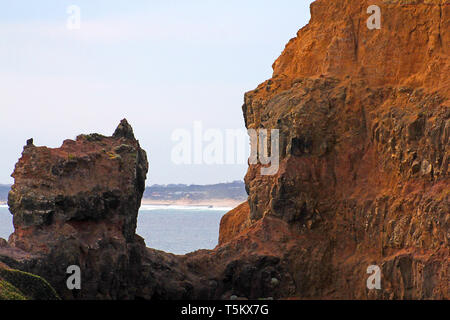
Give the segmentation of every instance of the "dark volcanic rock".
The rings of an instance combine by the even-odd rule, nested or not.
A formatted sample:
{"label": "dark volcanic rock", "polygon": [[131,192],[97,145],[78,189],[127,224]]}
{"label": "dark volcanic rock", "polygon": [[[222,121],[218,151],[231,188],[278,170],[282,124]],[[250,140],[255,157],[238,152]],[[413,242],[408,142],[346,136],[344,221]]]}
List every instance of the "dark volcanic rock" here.
{"label": "dark volcanic rock", "polygon": [[26,146],[13,174],[15,182],[10,192],[8,202],[12,213],[15,230],[9,241],[12,246],[33,254],[35,258],[20,262],[18,266],[41,275],[50,281],[64,298],[72,298],[73,292],[67,290],[65,281],[67,267],[71,265],[81,266],[83,290],[75,294],[79,298],[135,298],[137,288],[132,283],[133,279],[139,279],[141,274],[141,258],[146,249],[143,240],[135,234],[137,217],[144,188],[148,165],[146,154],[134,137],[131,127],[123,119],[113,137],[106,137],[96,134],[78,136],[76,141],[66,140],[60,148],[52,149],[30,145]]}

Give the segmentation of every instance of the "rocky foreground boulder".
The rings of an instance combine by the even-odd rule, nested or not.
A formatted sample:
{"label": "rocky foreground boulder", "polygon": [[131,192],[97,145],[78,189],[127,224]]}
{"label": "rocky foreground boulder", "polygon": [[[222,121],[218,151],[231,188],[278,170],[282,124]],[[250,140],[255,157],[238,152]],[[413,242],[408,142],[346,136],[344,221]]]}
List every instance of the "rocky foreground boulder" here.
{"label": "rocky foreground boulder", "polygon": [[140,273],[138,264],[133,260],[138,258],[144,241],[135,235],[137,215],[145,185],[148,164],[146,154],[140,147],[129,125],[124,119],[112,137],[106,137],[96,134],[78,136],[76,141],[66,140],[60,148],[54,149],[34,146],[32,140],[28,141],[13,174],[15,182],[9,194],[8,204],[13,215],[14,233],[10,236],[9,243],[11,247],[32,254],[32,258],[21,262],[20,268],[36,273],[49,280],[64,298],[72,298],[72,292],[68,291],[65,281],[67,268],[71,265],[78,265],[82,268],[84,289],[80,293],[80,297],[93,298],[125,298],[134,295],[134,286],[128,286],[128,278]]}
{"label": "rocky foreground boulder", "polygon": [[[111,138],[95,135],[81,136],[57,149],[35,147],[30,140],[14,172],[15,183],[10,194],[9,205],[14,217],[15,232],[0,250],[0,260],[12,268],[34,273],[47,279],[63,299],[227,299],[233,296],[244,298],[355,299],[449,299],[450,183],[449,179],[450,95],[449,65],[450,9],[448,1],[401,1],[317,0],[311,6],[312,20],[289,43],[275,64],[273,77],[245,95],[244,118],[248,129],[280,129],[280,167],[274,176],[261,175],[261,164],[251,164],[245,179],[249,201],[229,213],[222,219],[219,246],[214,250],[203,250],[183,256],[176,256],[146,248],[142,239],[135,234],[136,220],[148,167],[146,157],[127,122],[123,121]],[[70,265],[81,266],[83,288],[79,291],[69,291],[66,286],[66,268]],[[381,29],[367,27],[367,8],[375,3],[381,10]],[[378,266],[381,271],[381,289],[368,289],[368,266]]]}

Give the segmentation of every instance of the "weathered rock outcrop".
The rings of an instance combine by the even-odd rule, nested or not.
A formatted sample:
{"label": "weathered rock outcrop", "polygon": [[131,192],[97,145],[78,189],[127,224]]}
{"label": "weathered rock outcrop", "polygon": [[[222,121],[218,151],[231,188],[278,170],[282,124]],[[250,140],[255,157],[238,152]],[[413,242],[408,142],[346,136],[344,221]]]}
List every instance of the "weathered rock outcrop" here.
{"label": "weathered rock outcrop", "polygon": [[130,286],[132,279],[138,279],[141,273],[139,260],[145,248],[143,240],[135,235],[137,217],[148,169],[146,153],[140,147],[129,124],[123,120],[112,137],[106,137],[96,134],[78,136],[76,141],[66,140],[60,148],[54,149],[34,146],[32,140],[28,141],[13,174],[15,182],[9,195],[8,203],[13,216],[15,231],[11,236],[9,242],[11,246],[32,254],[33,258],[21,263],[21,268],[34,272],[50,280],[63,298],[72,298],[72,293],[67,288],[65,283],[67,266],[78,265],[83,270],[84,290],[80,291],[81,298],[127,298],[135,295],[136,286]]}
{"label": "weathered rock outcrop", "polygon": [[[317,0],[311,5],[312,21],[293,38],[274,65],[274,77],[245,95],[244,116],[248,129],[280,129],[280,169],[274,176],[261,176],[261,165],[250,165],[245,179],[249,197],[248,202],[230,212],[222,219],[219,246],[213,251],[203,250],[183,256],[176,256],[146,248],[142,239],[135,234],[137,213],[142,195],[147,167],[146,157],[125,120],[111,138],[98,135],[81,136],[75,141],[66,141],[60,149],[36,147],[29,141],[14,172],[15,183],[8,202],[14,217],[15,232],[7,245],[0,249],[0,260],[17,269],[29,271],[48,279],[63,298],[136,299],[225,299],[233,295],[246,298],[417,299],[449,299],[450,182],[449,177],[450,111],[449,104],[450,86],[449,73],[450,7],[448,1],[430,0],[401,1]],[[72,264],[80,265],[83,272],[83,288],[76,296],[65,287],[66,267]],[[381,7],[382,29],[369,30],[366,25],[368,7],[373,4]],[[369,290],[366,285],[369,265],[378,265],[382,272],[381,290]]]}

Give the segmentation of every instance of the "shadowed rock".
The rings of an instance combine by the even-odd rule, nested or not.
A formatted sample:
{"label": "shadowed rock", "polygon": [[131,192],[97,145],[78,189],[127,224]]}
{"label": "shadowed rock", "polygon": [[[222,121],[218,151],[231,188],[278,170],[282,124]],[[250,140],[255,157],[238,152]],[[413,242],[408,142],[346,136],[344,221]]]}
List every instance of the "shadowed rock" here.
{"label": "shadowed rock", "polygon": [[113,135],[113,137],[118,138],[124,138],[132,140],[136,140],[135,139],[132,127],[129,124],[126,119],[123,119],[120,123],[118,127],[116,129]]}

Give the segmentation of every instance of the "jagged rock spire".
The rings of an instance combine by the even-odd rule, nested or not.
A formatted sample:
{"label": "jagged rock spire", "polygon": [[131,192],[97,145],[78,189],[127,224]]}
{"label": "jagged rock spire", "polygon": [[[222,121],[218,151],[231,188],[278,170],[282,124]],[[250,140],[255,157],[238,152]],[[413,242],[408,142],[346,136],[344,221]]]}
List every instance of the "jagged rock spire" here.
{"label": "jagged rock spire", "polygon": [[25,149],[29,148],[34,147],[33,138],[31,138],[26,141],[26,145],[24,146],[24,150]]}
{"label": "jagged rock spire", "polygon": [[126,119],[123,119],[118,126],[115,131],[113,135],[113,137],[118,138],[123,137],[123,138],[135,140],[135,138],[132,127],[131,126]]}

